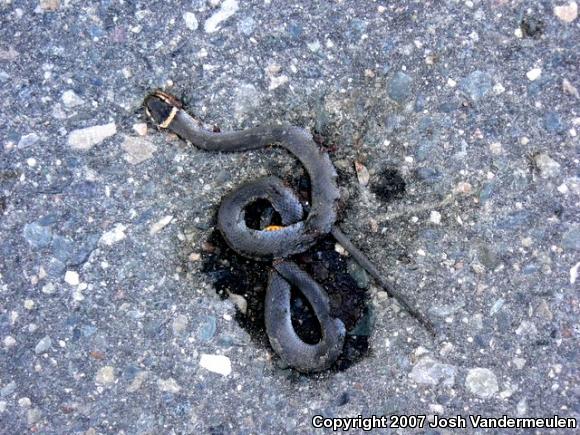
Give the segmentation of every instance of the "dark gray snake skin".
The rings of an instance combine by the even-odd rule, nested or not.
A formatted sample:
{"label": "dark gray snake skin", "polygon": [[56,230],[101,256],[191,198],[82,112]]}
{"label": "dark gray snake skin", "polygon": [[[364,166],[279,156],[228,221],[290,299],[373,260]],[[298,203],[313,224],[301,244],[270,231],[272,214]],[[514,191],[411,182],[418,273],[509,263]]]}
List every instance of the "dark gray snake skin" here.
{"label": "dark gray snake skin", "polygon": [[[186,112],[176,98],[161,91],[156,91],[145,99],[145,109],[157,126],[168,129],[197,147],[208,151],[239,152],[275,145],[283,147],[297,158],[306,169],[311,183],[311,207],[306,218],[301,204],[292,190],[276,177],[266,177],[244,184],[224,197],[218,213],[218,228],[231,248],[241,255],[257,260],[274,260],[266,296],[265,313],[266,330],[272,347],[287,364],[302,372],[316,372],[328,368],[342,352],[345,334],[345,327],[341,320],[330,316],[327,293],[294,263],[282,259],[304,251],[313,246],[320,237],[331,232],[335,237],[372,276],[413,315],[431,331],[433,327],[399,295],[393,292],[374,266],[348,239],[335,225],[337,204],[339,193],[336,182],[336,171],[327,154],[318,148],[311,135],[303,129],[288,125],[261,126],[237,132],[213,133],[202,129],[197,121]],[[295,332],[291,322],[290,303],[291,284],[297,287],[309,301],[320,324],[322,337],[319,343],[313,345],[303,342]],[[273,231],[252,229],[247,226],[245,220],[245,207],[259,199],[267,199],[279,214],[284,225]]]}

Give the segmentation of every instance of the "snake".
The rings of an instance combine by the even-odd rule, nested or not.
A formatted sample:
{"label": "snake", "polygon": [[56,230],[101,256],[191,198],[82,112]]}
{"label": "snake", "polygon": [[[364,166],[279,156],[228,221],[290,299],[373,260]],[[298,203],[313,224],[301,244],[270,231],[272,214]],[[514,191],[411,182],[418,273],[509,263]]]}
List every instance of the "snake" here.
{"label": "snake", "polygon": [[[331,316],[328,296],[323,288],[296,264],[288,259],[292,255],[302,253],[310,248],[325,235],[331,234],[380,285],[432,333],[433,327],[425,317],[407,303],[404,297],[393,290],[377,269],[336,225],[338,201],[340,197],[336,171],[327,153],[318,146],[309,132],[302,128],[287,124],[267,124],[239,131],[214,132],[204,129],[199,121],[187,112],[179,99],[159,89],[147,96],[144,102],[145,112],[159,129],[167,129],[202,150],[216,152],[242,152],[276,145],[285,149],[303,165],[310,180],[310,204],[305,218],[305,210],[296,194],[279,177],[269,176],[246,182],[224,196],[220,204],[217,217],[217,227],[229,247],[242,256],[259,261],[268,261],[272,263],[265,297],[264,320],[269,341],[273,349],[287,365],[305,373],[318,372],[329,368],[342,353],[346,332],[344,323],[340,319]],[[303,342],[292,326],[290,304],[292,287],[299,289],[310,304],[321,328],[321,339],[315,344]],[[261,229],[249,228],[245,218],[246,208],[258,200],[267,200],[280,217],[282,225],[268,225]]]}

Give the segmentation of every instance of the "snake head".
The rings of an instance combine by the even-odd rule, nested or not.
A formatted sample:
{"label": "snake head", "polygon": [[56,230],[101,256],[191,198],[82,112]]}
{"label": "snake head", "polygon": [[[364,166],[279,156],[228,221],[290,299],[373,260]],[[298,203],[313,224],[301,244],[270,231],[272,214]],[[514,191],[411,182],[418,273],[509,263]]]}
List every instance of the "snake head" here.
{"label": "snake head", "polygon": [[167,128],[177,113],[183,106],[181,102],[174,96],[160,90],[156,90],[145,98],[144,105],[146,113],[151,119],[155,125],[161,128]]}

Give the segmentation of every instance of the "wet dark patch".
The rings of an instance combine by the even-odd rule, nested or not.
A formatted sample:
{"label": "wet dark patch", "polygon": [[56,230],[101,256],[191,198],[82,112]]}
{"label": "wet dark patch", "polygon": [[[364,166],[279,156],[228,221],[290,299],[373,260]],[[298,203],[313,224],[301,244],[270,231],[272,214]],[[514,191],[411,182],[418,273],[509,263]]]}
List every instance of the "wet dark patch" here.
{"label": "wet dark patch", "polygon": [[393,200],[402,198],[406,190],[406,184],[399,171],[393,168],[387,168],[381,172],[375,181],[371,184],[371,190],[381,199],[385,202],[389,202]]}
{"label": "wet dark patch", "polygon": [[[354,335],[348,332],[360,329],[356,327],[367,312],[368,295],[364,289],[359,289],[351,276],[347,273],[347,261],[334,250],[335,240],[329,235],[320,240],[313,248],[290,258],[314,278],[328,293],[332,315],[341,319],[345,324],[347,331],[343,353],[331,370],[345,370],[369,353],[368,335]],[[256,341],[265,346],[269,346],[264,324],[264,299],[271,267],[269,262],[257,262],[238,255],[227,245],[219,231],[214,230],[207,241],[202,253],[203,265],[201,271],[211,276],[217,294],[225,300],[231,293],[243,296],[247,302],[247,313],[237,312],[236,320]],[[293,289],[291,303],[293,324],[298,335],[308,343],[317,343],[320,338],[320,326],[309,304],[297,289]],[[247,218],[253,222],[260,222],[260,215],[264,210],[264,204],[257,203],[246,208]]]}
{"label": "wet dark patch", "polygon": [[526,37],[530,37],[535,39],[539,39],[543,33],[545,28],[545,24],[542,20],[532,17],[524,17],[520,23],[520,27],[524,36]]}

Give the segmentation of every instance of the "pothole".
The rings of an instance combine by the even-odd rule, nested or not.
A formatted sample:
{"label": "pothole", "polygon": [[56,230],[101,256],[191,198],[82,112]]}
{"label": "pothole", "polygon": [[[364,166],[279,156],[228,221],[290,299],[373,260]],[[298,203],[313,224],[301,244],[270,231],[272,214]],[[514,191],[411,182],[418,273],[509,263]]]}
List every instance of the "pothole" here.
{"label": "pothole", "polygon": [[[331,315],[340,319],[344,322],[347,332],[343,352],[330,370],[345,370],[369,353],[369,337],[372,325],[371,318],[372,314],[367,307],[368,295],[365,289],[359,288],[347,269],[347,258],[339,254],[335,249],[335,240],[330,236],[326,236],[309,250],[289,258],[309,274],[323,287],[329,296]],[[204,245],[202,253],[202,271],[210,276],[217,294],[225,300],[232,294],[244,297],[246,303],[237,305],[245,308],[245,312],[237,309],[236,320],[259,345],[269,346],[264,323],[264,301],[270,267],[270,263],[250,260],[235,253],[226,243],[219,231],[214,230]],[[317,343],[320,338],[320,326],[307,301],[297,289],[293,289],[291,303],[292,322],[298,335],[307,343]],[[259,202],[246,209],[249,221],[255,223],[259,222],[259,216],[264,210],[264,204]]]}

